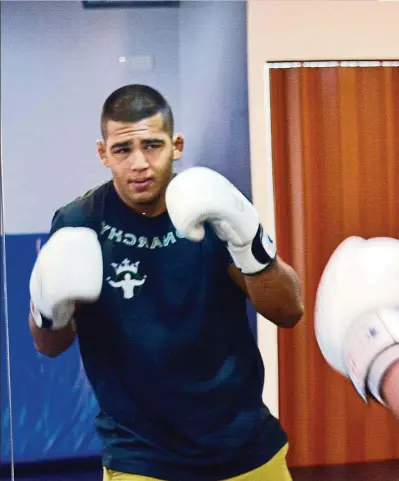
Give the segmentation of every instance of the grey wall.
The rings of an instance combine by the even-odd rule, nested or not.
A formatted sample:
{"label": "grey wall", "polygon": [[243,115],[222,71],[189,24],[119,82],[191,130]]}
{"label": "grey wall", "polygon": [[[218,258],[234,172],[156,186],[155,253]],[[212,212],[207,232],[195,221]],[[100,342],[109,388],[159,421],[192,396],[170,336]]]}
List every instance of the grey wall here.
{"label": "grey wall", "polygon": [[[1,88],[2,152],[4,183],[7,274],[13,407],[14,451],[16,462],[86,456],[99,453],[100,446],[91,421],[97,412],[96,402],[83,371],[76,345],[57,359],[46,359],[35,351],[26,325],[29,306],[28,288],[30,272],[36,256],[36,240],[48,231],[54,210],[110,176],[98,160],[95,143],[100,134],[99,117],[102,103],[111,91],[127,83],[146,83],[158,89],[169,99],[174,111],[177,131],[184,131],[186,150],[180,162],[175,164],[177,170],[199,164],[212,167],[224,174],[249,196],[250,189],[246,54],[246,10],[243,1],[183,1],[180,8],[82,10],[81,1],[7,1],[1,3]],[[7,463],[11,457],[8,433],[10,421],[7,408],[6,345],[2,334],[1,408],[2,423],[0,461]],[[120,62],[119,57],[150,56],[154,67],[144,70],[132,69],[129,62]],[[5,326],[3,309],[5,304],[1,301],[2,333]],[[253,311],[249,321],[255,326]]]}
{"label": "grey wall", "polygon": [[[157,88],[168,98],[174,109],[177,130],[182,130],[186,136],[186,152],[177,170],[197,164],[210,166],[225,174],[246,193],[250,194],[246,53],[246,5],[239,1],[186,1],[178,8],[84,10],[79,1],[36,2],[10,1],[2,3],[1,36],[2,141],[5,185],[5,225],[7,233],[30,233],[47,231],[52,213],[60,205],[107,178],[109,174],[98,161],[94,144],[99,135],[99,112],[104,99],[112,90],[126,83],[147,83]],[[124,56],[151,56],[154,69],[146,71],[133,70],[128,63],[121,63],[118,59]]]}
{"label": "grey wall", "polygon": [[246,3],[241,1],[188,1],[183,3],[180,9],[180,40],[179,44],[180,60],[180,100],[182,120],[186,136],[186,151],[182,163],[184,167],[194,165],[199,163],[214,168],[225,175],[249,196],[250,194],[250,170],[247,84],[246,25]]}
{"label": "grey wall", "polygon": [[[60,2],[46,1],[12,2],[2,3],[1,31],[2,113],[2,139],[5,185],[4,195],[6,204],[5,225],[7,233],[47,232],[54,209],[107,178],[109,174],[97,158],[95,142],[99,136],[99,117],[102,103],[113,90],[127,83],[147,83],[161,90],[173,106],[178,124],[180,116],[179,65],[179,12],[176,8],[83,10],[81,2],[71,1]],[[119,56],[152,55],[154,60],[154,70],[145,72],[130,71],[128,64],[119,62]]]}

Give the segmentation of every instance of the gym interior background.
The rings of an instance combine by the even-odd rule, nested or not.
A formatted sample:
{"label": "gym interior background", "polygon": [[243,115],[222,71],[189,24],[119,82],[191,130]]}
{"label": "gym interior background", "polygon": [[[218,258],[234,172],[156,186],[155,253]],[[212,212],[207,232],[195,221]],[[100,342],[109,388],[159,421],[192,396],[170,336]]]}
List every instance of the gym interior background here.
{"label": "gym interior background", "polygon": [[[195,164],[207,165],[225,174],[246,194],[250,196],[249,137],[246,54],[246,5],[242,2],[183,2],[178,5],[143,8],[84,8],[81,1],[9,1],[1,5],[2,135],[8,305],[14,450],[15,464],[69,458],[82,458],[99,454],[100,445],[92,425],[97,406],[83,371],[76,345],[58,359],[48,359],[35,352],[26,322],[29,309],[28,282],[38,242],[44,243],[55,209],[108,178],[109,174],[97,157],[95,142],[100,136],[99,121],[102,104],[109,93],[124,84],[141,83],[150,85],[164,94],[173,108],[177,132],[184,131],[186,152],[176,166],[177,171]],[[2,425],[1,448],[2,464],[11,462],[6,359],[6,336],[2,335]]]}
{"label": "gym interior background", "polygon": [[[340,240],[354,232],[363,235],[397,235],[399,231],[399,140],[396,134],[399,130],[399,31],[399,3],[374,1],[181,1],[154,7],[85,8],[81,1],[5,1],[1,6],[2,174],[5,246],[6,277],[1,277],[3,293],[1,347],[1,452],[2,478],[11,480],[10,412],[12,416],[13,451],[16,479],[62,479],[51,472],[52,463],[64,462],[67,470],[97,462],[100,446],[91,422],[98,409],[83,371],[76,346],[58,358],[49,360],[35,352],[26,323],[29,306],[28,282],[38,243],[44,243],[54,209],[109,177],[97,159],[95,142],[99,135],[99,111],[106,96],[119,85],[144,82],[160,90],[170,100],[176,119],[176,130],[185,133],[185,151],[175,170],[198,164],[216,168],[252,198],[268,230],[276,234],[279,249],[298,271],[305,288],[307,315],[295,331],[280,333],[264,319],[257,319],[249,305],[250,320],[266,364],[265,400],[287,429],[291,442],[289,464],[298,469],[293,479],[357,479],[349,463],[385,461],[385,473],[367,464],[367,479],[399,480],[399,440],[397,423],[380,406],[364,406],[346,382],[328,368],[317,351],[312,332],[312,307],[315,287],[324,262]],[[305,66],[303,61],[327,62],[354,61],[367,63]],[[315,125],[315,118],[328,111],[330,125]],[[74,479],[96,480],[100,474],[95,470]],[[319,227],[333,216],[331,236]],[[323,466],[341,465],[330,477]],[[338,162],[344,152],[349,163]],[[360,93],[354,101],[349,89]],[[312,473],[308,466],[322,466]],[[356,126],[359,136],[349,135]],[[51,473],[40,478],[39,471]],[[318,203],[308,202],[317,195]]]}

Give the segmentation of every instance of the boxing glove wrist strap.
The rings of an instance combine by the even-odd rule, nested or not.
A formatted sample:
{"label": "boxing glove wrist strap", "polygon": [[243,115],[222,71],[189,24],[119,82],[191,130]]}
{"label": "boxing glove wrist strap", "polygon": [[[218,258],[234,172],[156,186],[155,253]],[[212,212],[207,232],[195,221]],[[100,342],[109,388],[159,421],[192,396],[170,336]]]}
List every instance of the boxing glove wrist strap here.
{"label": "boxing glove wrist strap", "polygon": [[266,234],[260,224],[255,236],[251,243],[241,247],[235,246],[230,243],[228,245],[228,249],[236,265],[244,275],[254,275],[259,273],[272,264],[275,259],[277,254],[275,245],[273,241],[267,233]]}
{"label": "boxing glove wrist strap", "polygon": [[368,315],[363,317],[350,328],[346,334],[344,350],[344,360],[346,369],[349,377],[356,390],[365,402],[367,402],[367,395],[368,381],[370,381],[372,388],[371,393],[380,403],[382,400],[379,392],[379,385],[382,379],[375,378],[378,368],[378,364],[372,378],[369,378],[371,368],[380,355],[389,348],[397,344],[394,334],[396,330],[397,320],[397,310],[382,309],[372,312]]}
{"label": "boxing glove wrist strap", "polygon": [[382,397],[381,392],[382,382],[385,375],[391,366],[399,360],[399,344],[395,344],[382,352],[373,363],[371,367],[368,375],[367,384],[369,390],[372,396],[379,402],[386,407],[386,404]]}
{"label": "boxing glove wrist strap", "polygon": [[72,319],[73,313],[74,315],[75,306],[74,302],[66,302],[60,303],[55,306],[51,315],[47,313],[46,314],[42,312],[36,307],[31,300],[31,314],[34,321],[39,328],[50,330],[54,331],[62,329],[66,327]]}

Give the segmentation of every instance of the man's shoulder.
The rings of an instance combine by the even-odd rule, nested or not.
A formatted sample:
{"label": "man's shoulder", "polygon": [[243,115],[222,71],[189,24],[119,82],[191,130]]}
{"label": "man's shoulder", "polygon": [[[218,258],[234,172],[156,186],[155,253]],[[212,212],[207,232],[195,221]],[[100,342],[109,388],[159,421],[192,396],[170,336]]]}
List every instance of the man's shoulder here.
{"label": "man's shoulder", "polygon": [[110,180],[102,184],[91,189],[83,194],[57,209],[52,221],[52,231],[64,227],[89,227],[95,229],[99,223],[104,204],[105,198],[109,188]]}
{"label": "man's shoulder", "polygon": [[95,187],[94,187],[66,204],[57,209],[65,213],[69,212],[73,212],[81,210],[86,211],[91,209],[95,209],[101,203],[105,196],[108,190],[111,181],[107,181]]}

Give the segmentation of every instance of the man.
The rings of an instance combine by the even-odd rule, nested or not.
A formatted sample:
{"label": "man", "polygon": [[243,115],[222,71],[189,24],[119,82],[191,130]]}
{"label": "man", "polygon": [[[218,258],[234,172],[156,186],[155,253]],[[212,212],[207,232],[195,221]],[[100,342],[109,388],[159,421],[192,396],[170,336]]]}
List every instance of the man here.
{"label": "man", "polygon": [[381,389],[382,397],[385,401],[386,405],[399,420],[399,356],[398,359],[388,368],[384,374],[381,385]]}
{"label": "man", "polygon": [[207,168],[195,168],[174,176],[171,164],[181,154],[174,144],[172,111],[163,97],[149,86],[128,85],[113,92],[104,103],[101,117],[102,141],[97,144],[102,163],[112,171],[112,180],[58,210],[53,219],[50,239],[40,252],[32,273],[30,287],[32,301],[30,327],[37,350],[49,356],[57,356],[70,347],[77,333],[84,366],[100,407],[95,423],[103,445],[104,480],[131,481],[145,479],[192,481],[213,481],[234,478],[252,481],[283,481],[291,479],[286,465],[287,437],[279,424],[262,402],[264,367],[246,315],[246,297],[250,299],[257,311],[280,327],[293,327],[301,318],[303,311],[300,287],[296,273],[277,256],[271,239],[263,233],[255,210],[245,197],[223,177]]}
{"label": "man", "polygon": [[316,337],[322,353],[327,361],[336,371],[349,378],[364,401],[369,397],[390,409],[399,418],[399,240],[391,238],[372,238],[367,240],[359,237],[349,237],[342,242],[333,253],[324,270],[317,290],[315,314],[315,327]]}

